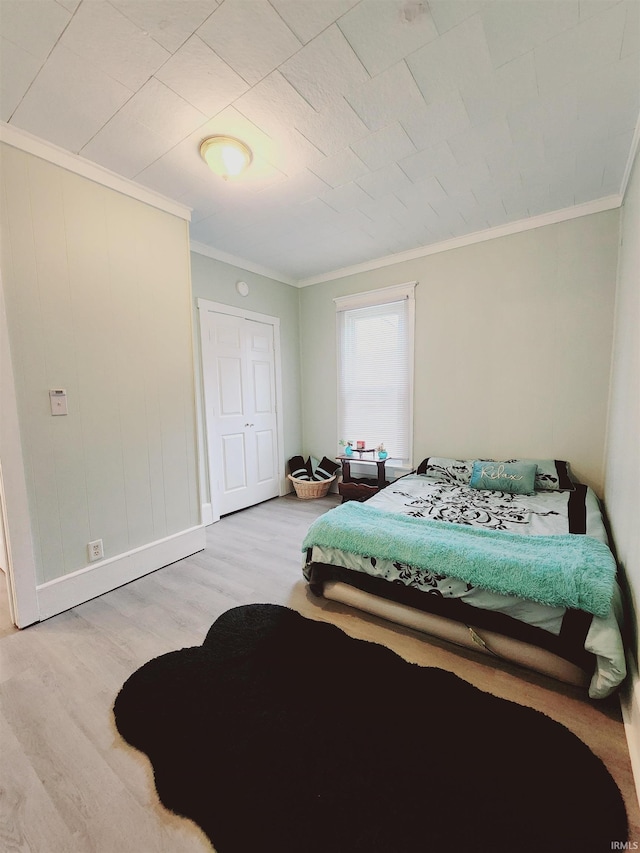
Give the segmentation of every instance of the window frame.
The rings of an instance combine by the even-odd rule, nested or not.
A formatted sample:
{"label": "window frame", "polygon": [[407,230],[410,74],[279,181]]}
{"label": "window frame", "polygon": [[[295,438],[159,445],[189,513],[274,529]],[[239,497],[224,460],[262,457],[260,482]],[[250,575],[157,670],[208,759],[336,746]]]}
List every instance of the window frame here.
{"label": "window frame", "polygon": [[408,458],[403,458],[400,465],[396,462],[395,466],[411,470],[413,455],[414,384],[415,344],[415,288],[418,282],[412,281],[401,284],[334,298],[336,314],[336,345],[337,367],[336,383],[337,399],[337,429],[339,433],[342,416],[341,367],[343,358],[340,314],[348,311],[384,305],[407,299],[407,315],[408,337],[407,347],[408,405],[407,442],[408,450]]}

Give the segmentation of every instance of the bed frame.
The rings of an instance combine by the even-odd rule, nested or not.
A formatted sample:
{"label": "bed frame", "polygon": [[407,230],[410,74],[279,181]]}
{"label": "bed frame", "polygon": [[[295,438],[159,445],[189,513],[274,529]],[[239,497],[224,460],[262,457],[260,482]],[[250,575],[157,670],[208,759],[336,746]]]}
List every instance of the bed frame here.
{"label": "bed frame", "polygon": [[547,650],[484,628],[477,628],[434,614],[419,610],[408,605],[386,599],[339,581],[328,580],[323,583],[323,598],[344,604],[434,637],[531,670],[573,686],[587,689],[591,676],[578,666]]}

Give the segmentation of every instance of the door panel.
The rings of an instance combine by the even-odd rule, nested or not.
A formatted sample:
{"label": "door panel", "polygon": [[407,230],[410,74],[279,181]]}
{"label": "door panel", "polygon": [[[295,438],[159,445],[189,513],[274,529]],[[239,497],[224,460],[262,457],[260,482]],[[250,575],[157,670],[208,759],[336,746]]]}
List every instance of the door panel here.
{"label": "door panel", "polygon": [[223,485],[223,492],[228,493],[247,487],[245,441],[244,433],[221,435],[221,442],[224,481]]}
{"label": "door panel", "polygon": [[218,361],[219,403],[219,411],[221,417],[243,414],[243,395],[242,372],[242,363],[240,358],[221,357]]}
{"label": "door panel", "polygon": [[274,434],[272,430],[260,430],[255,435],[257,464],[257,481],[260,483],[265,483],[273,480],[275,475],[274,464]]}
{"label": "door panel", "polygon": [[253,386],[254,394],[253,409],[256,414],[269,414],[273,409],[273,404],[271,395],[272,389],[270,377],[272,373],[272,365],[265,362],[254,362],[253,367]]}
{"label": "door panel", "polygon": [[214,404],[207,407],[207,430],[212,506],[215,496],[220,515],[246,507],[278,495],[279,491],[274,342],[272,325],[226,314],[208,311],[203,321],[203,359],[209,359],[211,369],[202,371],[212,377],[214,386],[208,397]]}

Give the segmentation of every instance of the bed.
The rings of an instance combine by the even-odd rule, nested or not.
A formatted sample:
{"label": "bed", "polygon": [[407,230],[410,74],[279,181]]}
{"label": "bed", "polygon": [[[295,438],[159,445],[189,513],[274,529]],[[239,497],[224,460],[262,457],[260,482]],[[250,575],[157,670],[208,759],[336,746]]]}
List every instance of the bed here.
{"label": "bed", "polygon": [[311,525],[303,544],[303,572],[313,594],[350,605],[383,618],[588,689],[589,697],[600,700],[611,694],[625,679],[626,667],[621,631],[622,605],[615,561],[610,549],[600,504],[592,489],[571,479],[568,462],[556,460],[460,460],[429,456],[414,472],[393,482],[364,503],[346,502],[321,516]]}

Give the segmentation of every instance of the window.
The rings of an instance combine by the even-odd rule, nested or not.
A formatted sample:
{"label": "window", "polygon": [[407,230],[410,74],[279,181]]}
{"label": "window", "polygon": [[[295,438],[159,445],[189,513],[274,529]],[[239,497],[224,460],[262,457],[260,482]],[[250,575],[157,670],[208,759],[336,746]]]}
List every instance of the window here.
{"label": "window", "polygon": [[414,291],[416,282],[402,285],[335,299],[337,314],[338,368],[338,426],[340,439],[353,442],[364,441],[367,448],[376,447],[383,442],[390,458],[399,458],[410,464],[412,453],[413,385]]}

